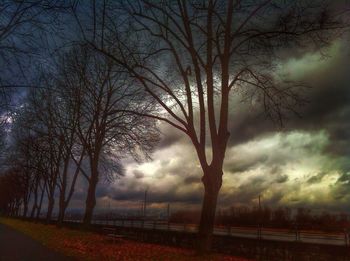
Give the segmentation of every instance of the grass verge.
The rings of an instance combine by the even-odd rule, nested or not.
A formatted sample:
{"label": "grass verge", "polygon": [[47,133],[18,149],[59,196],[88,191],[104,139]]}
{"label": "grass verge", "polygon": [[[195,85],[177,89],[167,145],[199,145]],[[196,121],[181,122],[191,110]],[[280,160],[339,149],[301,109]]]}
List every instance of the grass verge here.
{"label": "grass verge", "polygon": [[172,260],[176,261],[189,260],[200,261],[204,260],[221,261],[247,261],[247,259],[224,255],[214,254],[206,257],[200,256],[196,256],[194,252],[190,250],[176,247],[165,246],[154,244],[136,242],[129,240],[119,239],[114,243],[110,239],[105,236],[89,232],[64,228],[58,228],[54,225],[47,225],[14,219],[4,218],[0,218],[0,223],[4,224],[27,235],[40,242],[44,245],[67,256],[71,256],[78,260],[118,260],[125,261],[130,260],[137,261],[150,260],[155,261]]}

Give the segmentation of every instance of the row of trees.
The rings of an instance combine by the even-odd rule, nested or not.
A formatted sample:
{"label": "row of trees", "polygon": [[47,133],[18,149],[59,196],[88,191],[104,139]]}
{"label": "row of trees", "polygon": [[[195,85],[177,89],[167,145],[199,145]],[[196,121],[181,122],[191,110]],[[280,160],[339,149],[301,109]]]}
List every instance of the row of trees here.
{"label": "row of trees", "polygon": [[62,224],[66,210],[71,199],[79,176],[83,178],[87,184],[84,224],[90,224],[96,202],[96,188],[103,174],[107,180],[112,180],[124,174],[124,169],[120,160],[127,155],[139,160],[150,155],[154,145],[158,140],[158,131],[155,121],[139,116],[139,114],[151,112],[155,107],[132,86],[133,81],[117,66],[111,63],[109,59],[100,55],[86,47],[80,46],[68,51],[61,56],[51,72],[44,72],[40,79],[40,87],[29,92],[25,101],[19,109],[15,112],[14,121],[11,128],[9,153],[6,162],[11,162],[8,172],[4,177],[4,183],[10,181],[24,187],[22,193],[19,198],[14,194],[8,193],[9,198],[5,208],[13,213],[18,213],[18,207],[23,204],[23,216],[27,216],[29,203],[33,202],[30,217],[39,216],[44,196],[48,200],[46,219],[51,219],[55,203],[58,198],[58,224]]}
{"label": "row of trees", "polygon": [[[299,114],[299,108],[306,103],[302,93],[302,84],[293,82],[277,73],[281,54],[294,49],[321,50],[328,45],[344,31],[344,23],[348,21],[342,18],[330,1],[278,1],[268,0],[248,1],[234,0],[222,1],[214,0],[196,1],[179,0],[177,1],[122,0],[113,2],[105,1],[100,5],[92,1],[90,16],[92,26],[88,27],[81,26],[82,34],[87,44],[126,70],[135,80],[136,85],[155,101],[163,115],[144,114],[144,116],[164,121],[187,136],[192,143],[203,173],[202,180],[204,191],[199,229],[198,252],[210,251],[218,196],[222,185],[224,160],[230,136],[230,119],[230,112],[238,108],[239,101],[248,101],[278,124],[282,124],[285,117],[291,114]],[[84,19],[78,11],[73,10],[76,20],[82,26]]]}
{"label": "row of trees", "polygon": [[[30,92],[28,99],[17,113],[13,129],[15,159],[20,167],[19,175],[29,176],[28,199],[33,194],[35,206],[40,205],[40,195],[44,190],[48,200],[48,219],[54,205],[57,188],[61,221],[74,189],[75,183],[79,174],[87,180],[88,186],[84,222],[89,223],[95,203],[96,186],[99,181],[102,165],[111,164],[114,173],[123,173],[119,160],[121,151],[135,156],[140,152],[147,156],[157,138],[154,120],[166,122],[187,136],[193,145],[203,172],[202,180],[204,191],[199,230],[198,250],[204,252],[210,250],[218,196],[222,185],[224,159],[230,135],[230,113],[241,100],[251,102],[257,110],[263,110],[269,118],[282,125],[285,115],[298,114],[298,107],[304,104],[301,85],[279,76],[278,71],[280,60],[290,50],[298,49],[302,51],[321,50],[344,32],[346,12],[340,12],[327,1],[278,1],[268,0],[248,1],[234,0],[222,1],[212,0],[198,1],[174,0],[156,1],[140,0],[92,1],[63,1],[68,4],[64,11],[72,15],[69,21],[77,23],[70,35],[79,32],[83,40],[82,47],[77,47],[61,57],[56,69],[42,75],[40,83],[44,88]],[[23,205],[27,205],[29,200],[23,196]],[[34,3],[44,1],[27,1]]]}

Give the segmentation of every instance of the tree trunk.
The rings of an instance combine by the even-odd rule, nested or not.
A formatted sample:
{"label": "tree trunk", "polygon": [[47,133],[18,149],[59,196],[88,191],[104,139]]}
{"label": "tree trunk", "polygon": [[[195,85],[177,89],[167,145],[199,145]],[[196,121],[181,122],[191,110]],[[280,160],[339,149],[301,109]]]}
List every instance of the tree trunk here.
{"label": "tree trunk", "polygon": [[52,217],[52,214],[54,206],[55,201],[53,197],[52,197],[48,199],[48,208],[46,218],[46,223],[49,223]]}
{"label": "tree trunk", "polygon": [[62,227],[63,222],[65,214],[65,208],[66,210],[65,203],[65,199],[66,185],[65,180],[60,191],[59,202],[59,210],[57,224],[58,227]]}
{"label": "tree trunk", "polygon": [[58,227],[62,227],[63,222],[65,213],[64,199],[61,199],[60,197],[59,204],[59,212],[58,216],[57,225]]}
{"label": "tree trunk", "polygon": [[40,182],[39,178],[36,178],[35,185],[34,190],[33,188],[34,200],[31,213],[30,215],[30,219],[33,219],[35,214],[35,212],[38,207],[37,200],[38,202],[38,194],[39,182]]}
{"label": "tree trunk", "polygon": [[212,244],[213,232],[215,221],[215,217],[217,201],[222,182],[222,170],[210,168],[206,170],[202,179],[204,186],[204,195],[202,204],[202,208],[198,236],[199,238],[197,248],[197,252],[200,254],[205,254],[211,251]]}
{"label": "tree trunk", "polygon": [[30,219],[34,219],[35,211],[36,211],[38,206],[37,207],[37,202],[34,202],[32,208],[30,216]]}
{"label": "tree trunk", "polygon": [[28,208],[28,202],[25,201],[23,204],[24,204],[24,209],[22,217],[25,218],[27,214]]}
{"label": "tree trunk", "polygon": [[67,180],[68,169],[70,160],[70,155],[71,154],[67,153],[68,156],[65,158],[64,162],[64,166],[62,174],[62,179],[60,192],[59,201],[59,212],[57,226],[60,227],[62,226],[64,219],[66,207],[65,198],[66,196]]}
{"label": "tree trunk", "polygon": [[89,187],[86,202],[86,207],[85,211],[84,220],[83,222],[85,226],[89,226],[91,223],[94,208],[96,204],[96,201],[95,194],[97,182],[93,182],[92,179],[89,183]]}
{"label": "tree trunk", "polygon": [[37,192],[37,188],[34,192],[34,200],[30,216],[30,219],[33,219],[35,214],[36,209],[38,208],[37,201],[38,197],[37,196],[38,190]]}
{"label": "tree trunk", "polygon": [[86,206],[84,218],[83,222],[85,226],[89,226],[91,223],[94,208],[96,204],[96,195],[95,197],[96,188],[98,181],[98,161],[96,160],[92,160],[91,163],[91,176],[89,181],[89,185],[86,202]]}
{"label": "tree trunk", "polygon": [[46,187],[46,182],[45,182],[41,192],[41,194],[38,209],[37,207],[36,219],[38,220],[40,217],[41,210],[44,196],[45,191]]}

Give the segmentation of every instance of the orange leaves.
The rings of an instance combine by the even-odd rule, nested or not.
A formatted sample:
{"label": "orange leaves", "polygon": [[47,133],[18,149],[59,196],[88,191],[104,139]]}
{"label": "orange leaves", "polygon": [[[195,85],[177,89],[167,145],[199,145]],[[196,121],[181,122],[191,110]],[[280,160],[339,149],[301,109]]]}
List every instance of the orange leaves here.
{"label": "orange leaves", "polygon": [[224,255],[215,254],[205,257],[200,257],[195,255],[194,251],[187,249],[139,242],[121,239],[116,239],[114,244],[112,239],[105,236],[88,232],[63,228],[59,229],[53,225],[36,224],[17,220],[7,220],[6,224],[25,233],[49,247],[65,254],[68,256],[72,256],[80,260],[96,260],[144,261],[150,260],[155,261],[203,261],[247,261],[247,259]]}

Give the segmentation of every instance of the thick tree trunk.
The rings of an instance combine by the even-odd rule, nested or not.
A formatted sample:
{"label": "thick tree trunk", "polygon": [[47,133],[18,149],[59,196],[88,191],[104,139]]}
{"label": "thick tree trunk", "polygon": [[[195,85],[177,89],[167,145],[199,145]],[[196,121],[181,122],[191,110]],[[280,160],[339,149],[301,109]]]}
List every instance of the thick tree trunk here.
{"label": "thick tree trunk", "polygon": [[94,208],[96,204],[96,195],[95,197],[97,182],[98,184],[98,161],[94,159],[91,163],[91,176],[89,181],[89,185],[86,202],[86,206],[84,218],[83,222],[85,226],[89,226],[91,223]]}
{"label": "thick tree trunk", "polygon": [[63,223],[65,214],[66,207],[65,204],[65,198],[66,186],[65,182],[62,186],[60,193],[59,202],[59,210],[57,224],[58,227],[61,227]]}
{"label": "thick tree trunk", "polygon": [[58,216],[57,225],[58,227],[62,227],[63,221],[64,221],[65,211],[64,200],[60,199],[59,202],[59,212]]}
{"label": "thick tree trunk", "polygon": [[202,205],[201,217],[199,227],[198,237],[199,237],[197,248],[197,253],[204,254],[210,252],[212,244],[213,232],[215,221],[215,217],[217,201],[222,182],[222,170],[210,168],[205,172],[202,180],[204,185],[204,195]]}
{"label": "thick tree trunk", "polygon": [[83,222],[85,226],[89,226],[91,223],[94,208],[96,204],[96,200],[95,195],[97,182],[90,181],[89,183],[89,187],[86,202],[86,206],[84,218]]}

